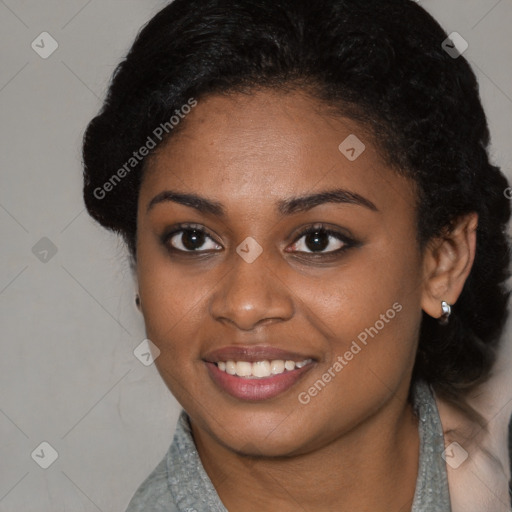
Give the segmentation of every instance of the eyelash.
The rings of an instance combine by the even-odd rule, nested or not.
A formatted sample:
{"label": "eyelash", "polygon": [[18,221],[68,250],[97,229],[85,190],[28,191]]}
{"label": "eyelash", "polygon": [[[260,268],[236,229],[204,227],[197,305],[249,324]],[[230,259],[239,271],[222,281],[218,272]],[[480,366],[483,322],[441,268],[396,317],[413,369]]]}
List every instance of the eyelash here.
{"label": "eyelash", "polygon": [[[322,252],[312,252],[296,251],[298,254],[316,257],[323,257],[327,256],[338,255],[359,244],[357,241],[337,231],[331,229],[322,224],[315,224],[301,230],[296,236],[292,244],[295,245],[301,238],[310,234],[321,233],[335,238],[344,244],[341,248],[332,251]],[[165,232],[161,237],[161,243],[166,247],[169,252],[174,253],[190,255],[199,255],[211,252],[210,250],[205,251],[198,250],[194,251],[190,250],[186,251],[170,246],[169,242],[176,234],[183,233],[187,231],[196,231],[206,236],[219,245],[209,234],[207,230],[198,225],[192,224],[180,224],[170,230]]]}

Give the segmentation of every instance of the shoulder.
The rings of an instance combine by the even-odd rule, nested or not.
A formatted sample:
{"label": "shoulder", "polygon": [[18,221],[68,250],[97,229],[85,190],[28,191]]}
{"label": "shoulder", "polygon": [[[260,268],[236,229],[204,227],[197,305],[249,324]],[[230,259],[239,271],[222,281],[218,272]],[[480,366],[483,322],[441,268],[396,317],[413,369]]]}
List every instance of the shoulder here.
{"label": "shoulder", "polygon": [[141,484],[133,496],[125,512],[143,512],[147,511],[156,512],[178,512],[173,496],[169,488],[168,482],[167,454],[145,480]]}
{"label": "shoulder", "polygon": [[498,363],[494,369],[493,376],[468,397],[468,402],[484,417],[486,424],[484,428],[470,420],[450,404],[438,397],[436,401],[443,429],[446,449],[444,455],[446,462],[448,481],[453,512],[509,512],[511,505],[509,489],[509,482],[511,477],[508,441],[508,426],[511,414],[512,402],[510,392],[512,388],[509,356],[506,352],[510,350],[511,340],[507,340],[502,349]]}

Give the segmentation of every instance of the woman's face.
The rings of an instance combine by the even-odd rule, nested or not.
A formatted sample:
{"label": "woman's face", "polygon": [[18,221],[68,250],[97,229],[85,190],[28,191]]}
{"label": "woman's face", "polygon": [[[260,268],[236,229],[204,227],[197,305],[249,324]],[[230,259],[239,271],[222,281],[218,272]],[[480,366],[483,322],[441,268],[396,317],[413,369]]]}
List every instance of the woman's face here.
{"label": "woman's face", "polygon": [[183,122],[187,124],[150,160],[140,191],[138,211],[137,276],[147,336],[161,351],[155,362],[165,382],[192,419],[194,426],[230,450],[271,455],[306,453],[353,429],[407,391],[414,360],[421,317],[422,258],[417,246],[414,186],[385,165],[364,129],[355,122],[326,115],[321,104],[304,94],[260,91],[252,95],[212,96],[200,101]]}

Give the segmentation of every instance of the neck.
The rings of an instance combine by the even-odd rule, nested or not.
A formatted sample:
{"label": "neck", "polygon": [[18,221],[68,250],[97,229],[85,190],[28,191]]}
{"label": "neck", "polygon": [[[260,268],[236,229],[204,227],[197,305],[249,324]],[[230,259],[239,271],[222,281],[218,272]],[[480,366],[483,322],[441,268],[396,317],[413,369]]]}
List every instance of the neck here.
{"label": "neck", "polygon": [[359,425],[320,448],[299,456],[254,458],[242,456],[219,443],[206,432],[192,423],[193,434],[202,463],[226,508],[231,511],[260,512],[264,510],[279,510],[283,512],[301,510],[330,511],[334,510],[383,512],[391,510],[411,510],[418,472],[419,446],[418,423],[411,406],[407,401],[407,391],[393,396],[378,411]]}

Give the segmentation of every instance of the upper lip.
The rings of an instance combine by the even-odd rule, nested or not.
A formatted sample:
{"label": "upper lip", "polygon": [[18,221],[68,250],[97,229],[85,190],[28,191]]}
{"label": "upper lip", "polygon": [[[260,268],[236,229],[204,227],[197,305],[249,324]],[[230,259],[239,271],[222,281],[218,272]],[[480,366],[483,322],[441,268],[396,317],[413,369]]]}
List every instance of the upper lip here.
{"label": "upper lip", "polygon": [[240,361],[255,362],[267,360],[289,360],[298,362],[314,358],[310,355],[287,351],[269,346],[258,345],[260,346],[228,346],[208,352],[203,359],[207,362],[215,363],[221,361]]}

